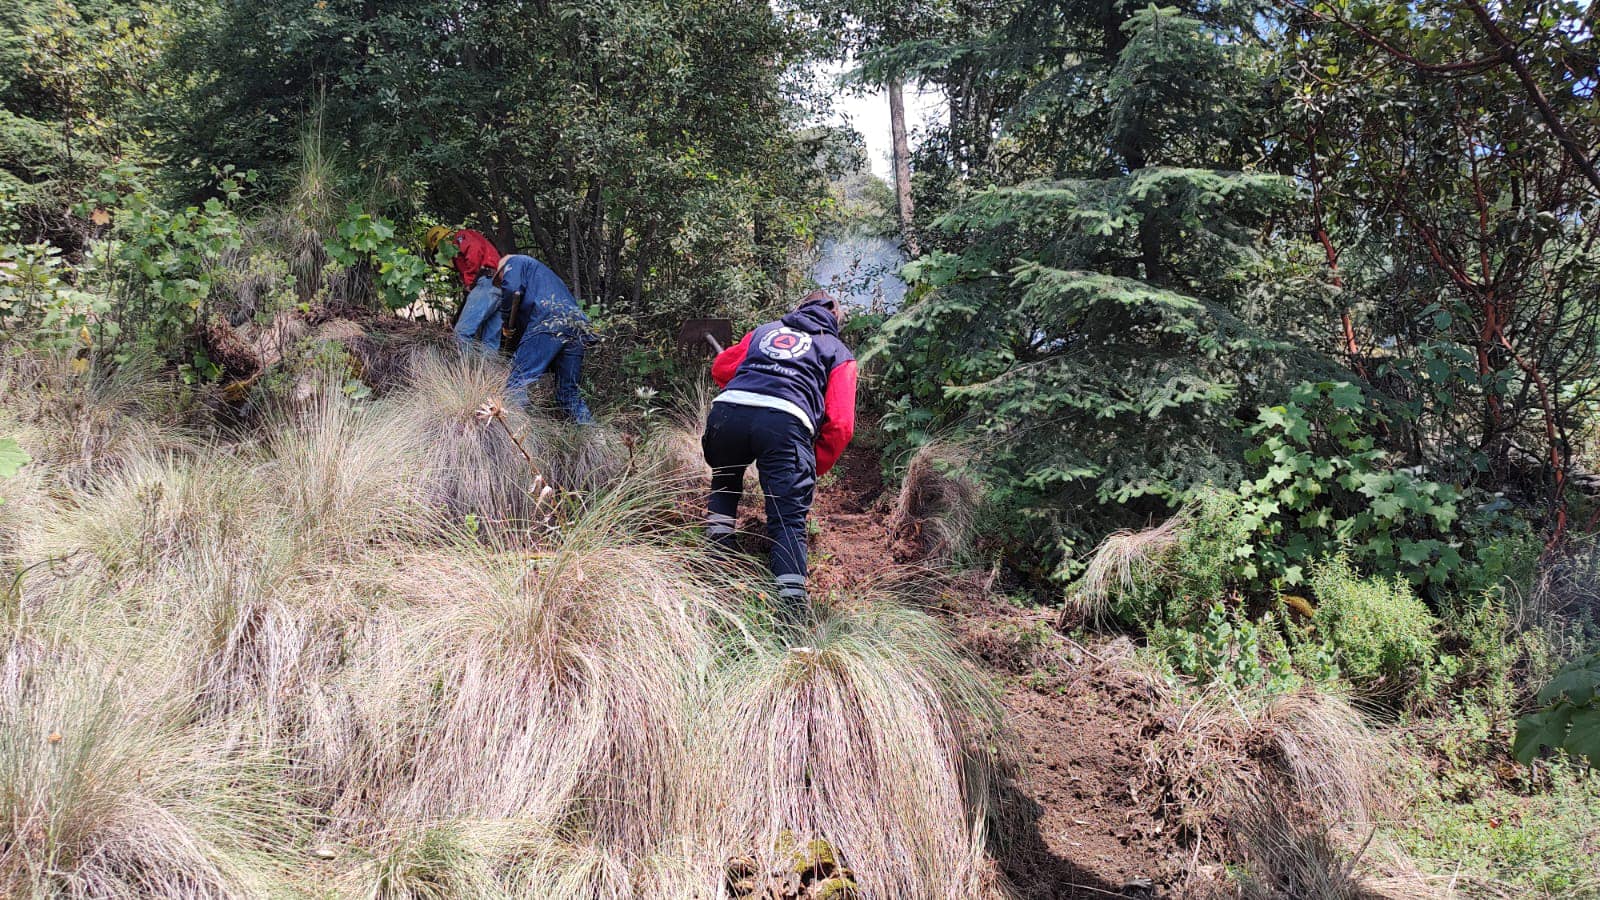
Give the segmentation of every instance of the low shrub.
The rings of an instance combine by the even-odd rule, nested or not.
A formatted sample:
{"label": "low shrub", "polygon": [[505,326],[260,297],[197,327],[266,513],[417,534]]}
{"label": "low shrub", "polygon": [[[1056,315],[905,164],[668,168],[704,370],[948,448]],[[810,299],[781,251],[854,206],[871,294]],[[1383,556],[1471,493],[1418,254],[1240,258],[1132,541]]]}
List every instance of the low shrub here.
{"label": "low shrub", "polygon": [[1238,495],[1216,489],[1204,491],[1160,526],[1140,532],[1121,531],[1107,538],[1088,563],[1083,575],[1069,587],[1066,597],[1067,610],[1075,618],[1103,619],[1108,615],[1130,627],[1146,630],[1159,626],[1198,628],[1215,604],[1232,596],[1240,559],[1248,553],[1249,526],[1241,519]]}
{"label": "low shrub", "polygon": [[1360,577],[1342,554],[1313,565],[1309,579],[1317,604],[1313,622],[1318,633],[1330,646],[1339,671],[1360,693],[1399,703],[1424,696],[1430,688],[1438,650],[1437,621],[1402,578]]}

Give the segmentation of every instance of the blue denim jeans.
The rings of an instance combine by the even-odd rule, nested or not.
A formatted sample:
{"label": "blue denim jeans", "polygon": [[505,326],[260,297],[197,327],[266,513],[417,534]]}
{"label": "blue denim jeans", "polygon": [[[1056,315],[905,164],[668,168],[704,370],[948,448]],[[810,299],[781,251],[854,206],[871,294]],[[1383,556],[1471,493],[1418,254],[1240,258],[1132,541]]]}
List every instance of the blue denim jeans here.
{"label": "blue denim jeans", "polygon": [[581,368],[585,350],[582,337],[558,335],[546,332],[530,332],[524,335],[513,357],[512,370],[507,384],[508,398],[514,402],[526,402],[527,386],[553,369],[556,380],[556,398],[565,411],[577,424],[591,424],[594,420],[580,392]]}
{"label": "blue denim jeans", "polygon": [[490,352],[498,349],[501,337],[500,290],[494,286],[491,276],[480,276],[469,293],[455,327],[455,333],[464,350],[476,342],[483,344]]}

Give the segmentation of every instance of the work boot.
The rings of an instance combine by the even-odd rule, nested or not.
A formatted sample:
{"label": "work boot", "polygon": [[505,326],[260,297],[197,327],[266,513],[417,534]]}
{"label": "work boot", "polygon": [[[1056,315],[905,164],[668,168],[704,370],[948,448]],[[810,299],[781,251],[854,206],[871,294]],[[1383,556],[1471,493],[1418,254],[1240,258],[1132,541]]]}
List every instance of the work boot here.
{"label": "work boot", "polygon": [[738,548],[735,527],[736,522],[734,516],[718,513],[707,513],[705,534],[713,547],[713,552],[719,556],[730,557],[738,553]]}
{"label": "work boot", "polygon": [[810,610],[807,586],[807,576],[803,574],[785,574],[776,576],[779,619],[787,624],[798,625],[804,621]]}

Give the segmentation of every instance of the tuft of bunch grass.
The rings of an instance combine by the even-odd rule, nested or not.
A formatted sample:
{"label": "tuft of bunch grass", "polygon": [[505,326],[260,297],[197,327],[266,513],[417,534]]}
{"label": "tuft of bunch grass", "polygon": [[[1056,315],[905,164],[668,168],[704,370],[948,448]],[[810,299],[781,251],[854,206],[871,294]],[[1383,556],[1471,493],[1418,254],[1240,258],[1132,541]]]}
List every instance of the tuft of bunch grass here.
{"label": "tuft of bunch grass", "polygon": [[177,451],[190,447],[191,437],[180,425],[172,399],[180,392],[173,380],[157,376],[149,363],[135,360],[111,369],[80,368],[81,361],[62,355],[10,351],[0,354],[0,423],[5,421],[38,466],[49,469],[70,486],[84,488],[92,479],[115,471],[130,460],[155,452]]}
{"label": "tuft of bunch grass", "polygon": [[427,527],[412,465],[414,443],[406,431],[335,395],[280,420],[262,447],[215,448],[194,458],[163,456],[134,460],[47,529],[30,548],[30,557],[63,560],[70,577],[40,580],[27,594],[33,605],[96,606],[82,615],[106,619],[114,611],[131,621],[166,622],[183,631],[181,679],[194,687],[199,716],[252,717],[269,740],[286,732],[300,702],[318,689],[341,663],[343,636],[363,619],[369,602],[352,591],[347,575],[380,541],[422,538]]}
{"label": "tuft of bunch grass", "polygon": [[1328,823],[1313,818],[1308,821],[1276,795],[1258,788],[1250,790],[1233,816],[1233,841],[1243,865],[1240,874],[1240,895],[1251,900],[1276,900],[1280,898],[1303,898],[1307,900],[1362,900],[1371,896],[1359,871],[1363,848],[1352,850],[1344,846]]}
{"label": "tuft of bunch grass", "polygon": [[133,665],[120,670],[74,653],[60,652],[7,682],[0,694],[0,848],[0,891],[11,897],[123,898],[168,897],[227,898],[258,896],[261,875],[251,863],[265,848],[291,842],[296,814],[274,785],[279,771],[269,757],[225,751],[217,733],[190,727],[184,695],[156,686],[149,670]]}
{"label": "tuft of bunch grass", "polygon": [[970,474],[971,448],[961,443],[935,440],[923,445],[911,456],[896,499],[891,525],[897,536],[913,541],[922,558],[932,563],[951,563],[969,550],[974,536],[981,497],[981,488]]}
{"label": "tuft of bunch grass", "polygon": [[[528,489],[536,471],[547,468],[547,454],[539,433],[523,409],[501,403],[508,369],[495,355],[469,351],[425,353],[418,358],[406,387],[385,400],[387,414],[397,421],[409,422],[416,429],[422,454],[420,470],[428,503],[458,522],[469,516],[486,524],[498,526],[527,525],[534,512]],[[500,416],[485,419],[478,410],[490,401]]]}
{"label": "tuft of bunch grass", "polygon": [[343,774],[330,780],[343,786],[333,808],[342,818],[520,820],[547,828],[578,827],[627,860],[642,855],[663,837],[678,790],[673,778],[687,738],[684,724],[726,624],[734,621],[694,553],[633,530],[649,518],[647,501],[632,499],[639,489],[624,487],[574,513],[552,540],[532,544],[470,540],[398,554],[387,588],[398,606],[352,650],[348,711],[355,718],[342,726]]}
{"label": "tuft of bunch grass", "polygon": [[430,823],[398,822],[367,835],[360,865],[342,872],[336,883],[339,896],[375,900],[486,900],[515,895],[509,878],[510,860],[522,854],[521,831],[511,823],[486,823],[467,821],[443,821]]}
{"label": "tuft of bunch grass", "polygon": [[753,858],[759,871],[781,867],[784,843],[824,839],[853,872],[866,897],[971,898],[984,890],[984,840],[991,813],[999,714],[985,681],[951,651],[949,641],[926,614],[871,599],[845,607],[828,608],[790,645],[777,641],[736,659],[716,673],[697,733],[700,751],[691,762],[697,802],[687,809],[688,829],[702,829],[720,859]]}
{"label": "tuft of bunch grass", "polygon": [[1291,890],[1283,896],[1334,897],[1353,896],[1363,882],[1356,865],[1365,849],[1357,832],[1387,806],[1382,791],[1390,757],[1384,744],[1347,702],[1315,688],[1253,699],[1218,688],[1166,716],[1168,730],[1153,742],[1150,762],[1177,820],[1200,841],[1220,839],[1252,867],[1250,877],[1258,888]]}
{"label": "tuft of bunch grass", "polygon": [[709,487],[711,473],[701,446],[701,438],[714,396],[704,382],[697,381],[684,389],[680,400],[667,411],[654,420],[639,449],[646,465],[660,472],[669,479],[693,488],[694,493],[702,495]]}
{"label": "tuft of bunch grass", "polygon": [[1106,622],[1110,617],[1111,607],[1118,595],[1133,590],[1137,582],[1159,568],[1183,538],[1185,530],[1194,520],[1195,508],[1187,505],[1158,526],[1138,531],[1119,530],[1107,536],[1093,554],[1083,573],[1067,592],[1065,611],[1078,621]]}

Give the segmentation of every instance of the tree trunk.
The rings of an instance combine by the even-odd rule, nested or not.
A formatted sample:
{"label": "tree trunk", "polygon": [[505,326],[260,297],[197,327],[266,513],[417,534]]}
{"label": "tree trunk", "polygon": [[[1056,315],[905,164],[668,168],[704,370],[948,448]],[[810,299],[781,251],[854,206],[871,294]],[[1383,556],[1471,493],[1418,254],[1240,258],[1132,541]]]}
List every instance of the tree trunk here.
{"label": "tree trunk", "polygon": [[915,257],[920,255],[921,251],[913,229],[913,203],[911,191],[909,159],[909,144],[906,129],[902,82],[898,78],[889,80],[888,90],[893,147],[893,161],[897,210],[903,243],[908,255]]}

